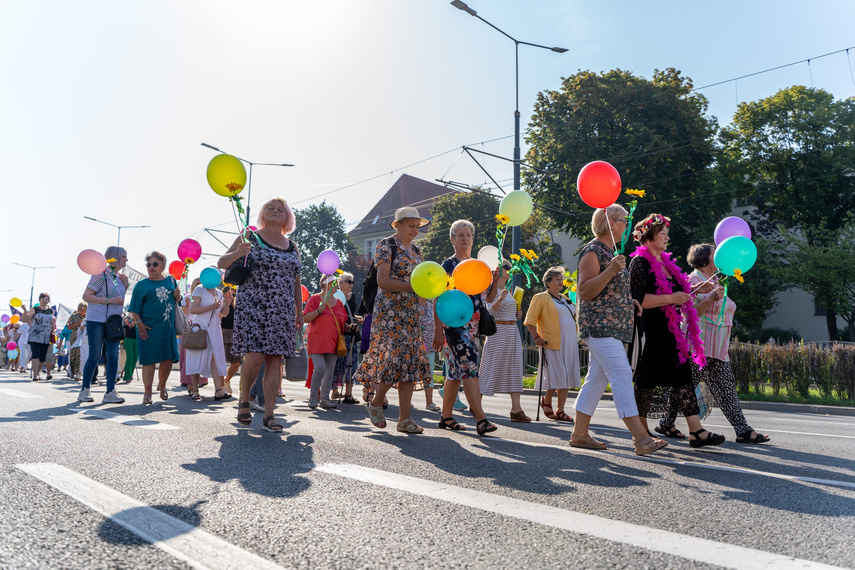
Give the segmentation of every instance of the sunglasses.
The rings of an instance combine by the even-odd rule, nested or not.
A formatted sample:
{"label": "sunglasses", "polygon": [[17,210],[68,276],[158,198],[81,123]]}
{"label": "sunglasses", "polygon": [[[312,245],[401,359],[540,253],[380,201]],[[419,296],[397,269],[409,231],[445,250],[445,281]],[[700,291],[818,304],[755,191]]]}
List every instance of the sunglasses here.
{"label": "sunglasses", "polygon": [[150,262],[145,264],[145,265],[147,268],[152,267],[159,267],[160,263],[156,261],[154,262]]}
{"label": "sunglasses", "polygon": [[503,264],[502,269],[506,271],[510,271],[511,267],[510,265],[504,265]]}
{"label": "sunglasses", "polygon": [[345,283],[352,284],[355,282],[352,280],[343,280],[340,282]]}

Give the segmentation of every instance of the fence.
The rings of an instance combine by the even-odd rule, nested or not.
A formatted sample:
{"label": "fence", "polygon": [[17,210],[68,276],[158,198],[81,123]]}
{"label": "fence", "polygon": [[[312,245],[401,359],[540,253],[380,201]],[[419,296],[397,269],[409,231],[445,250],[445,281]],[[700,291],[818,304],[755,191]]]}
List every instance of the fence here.
{"label": "fence", "polygon": [[747,393],[752,388],[759,393],[761,386],[770,385],[774,394],[778,395],[783,387],[788,392],[807,397],[811,388],[815,388],[824,396],[836,395],[840,399],[855,399],[855,343],[791,343],[780,345],[754,345],[743,343],[731,343],[729,353],[739,392]]}

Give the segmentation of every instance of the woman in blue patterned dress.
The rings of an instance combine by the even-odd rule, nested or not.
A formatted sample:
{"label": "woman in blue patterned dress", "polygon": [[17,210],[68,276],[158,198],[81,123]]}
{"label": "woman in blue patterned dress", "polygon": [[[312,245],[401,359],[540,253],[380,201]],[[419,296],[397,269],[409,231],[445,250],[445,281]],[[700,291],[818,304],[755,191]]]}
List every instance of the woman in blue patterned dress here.
{"label": "woman in blue patterned dress", "polygon": [[303,327],[302,296],[300,276],[301,260],[295,243],[285,236],[295,230],[295,216],[284,198],[278,195],[263,205],[256,224],[259,228],[257,232],[248,231],[234,242],[227,253],[218,260],[218,267],[225,269],[249,254],[251,262],[251,272],[245,283],[239,287],[235,307],[232,354],[246,354],[242,370],[238,422],[243,425],[251,425],[250,405],[250,389],[263,364],[265,368],[263,383],[265,400],[263,426],[265,431],[282,433],[284,428],[274,417],[275,404],[282,374],[282,359],[295,356],[296,332]]}

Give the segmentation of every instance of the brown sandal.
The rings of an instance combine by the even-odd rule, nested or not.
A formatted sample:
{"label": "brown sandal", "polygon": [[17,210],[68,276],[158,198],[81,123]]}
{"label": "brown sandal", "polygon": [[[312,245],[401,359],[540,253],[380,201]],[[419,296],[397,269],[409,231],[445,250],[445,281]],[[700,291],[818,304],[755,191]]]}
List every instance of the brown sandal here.
{"label": "brown sandal", "polygon": [[590,435],[584,436],[571,435],[571,438],[569,444],[572,447],[589,449],[602,450],[607,449],[607,444],[593,439]]}
{"label": "brown sandal", "polygon": [[551,405],[551,401],[548,405],[544,396],[543,398],[542,396],[540,404],[544,414],[547,418],[551,419],[555,419],[555,414]]}
{"label": "brown sandal", "polygon": [[570,423],[574,423],[574,419],[570,416],[565,413],[563,409],[555,412],[554,417],[555,420]]}
{"label": "brown sandal", "polygon": [[633,437],[633,442],[635,449],[635,455],[642,456],[655,452],[668,446],[667,442],[661,439],[655,439],[649,436],[637,441]]}

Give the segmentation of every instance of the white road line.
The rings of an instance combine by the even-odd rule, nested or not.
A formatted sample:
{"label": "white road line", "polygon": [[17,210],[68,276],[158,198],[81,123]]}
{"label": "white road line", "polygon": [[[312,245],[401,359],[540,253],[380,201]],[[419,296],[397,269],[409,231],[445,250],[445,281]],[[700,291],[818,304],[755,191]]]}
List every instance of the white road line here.
{"label": "white road line", "polygon": [[705,563],[740,569],[775,568],[835,568],[820,563],[728,544],[557,508],[538,503],[529,502],[474,490],[354,465],[340,464],[325,464],[314,467],[318,471],[414,494],[421,496],[541,524],[579,534],[591,536]]}
{"label": "white road line", "polygon": [[40,396],[12,389],[0,388],[0,393],[20,398],[35,398],[37,399],[42,397]]}
{"label": "white road line", "polygon": [[197,569],[219,569],[228,570],[240,567],[278,570],[282,567],[231,544],[213,535],[146,505],[111,488],[60,465],[52,463],[36,463],[32,464],[20,464],[16,467],[73,498],[178,559]]}
{"label": "white road line", "polygon": [[[759,430],[759,433],[780,433],[800,435],[811,436],[815,436],[835,438],[842,438],[855,439],[855,436],[847,435],[828,434],[797,431],[792,431],[769,429],[764,428]],[[710,424],[706,426],[709,427],[721,428],[725,429],[731,428],[731,426],[716,425]]]}
{"label": "white road line", "polygon": [[[779,479],[855,489],[855,482],[814,478],[762,471],[736,467],[699,463],[674,459],[669,459],[648,455],[643,457],[612,451],[602,451],[577,448],[571,448],[567,445],[560,445],[532,442],[526,442],[498,437],[491,437],[490,439],[528,446],[552,448],[567,452],[589,454],[594,456],[601,455],[610,455],[616,457],[640,461],[656,462],[664,465],[685,466],[744,474],[762,476]],[[598,427],[597,430],[603,429]]]}
{"label": "white road line", "polygon": [[117,422],[118,423],[144,429],[163,430],[171,430],[182,429],[176,426],[151,420],[146,420],[138,417],[122,415],[104,410],[83,408],[76,408],[72,410],[86,415],[90,415]]}

